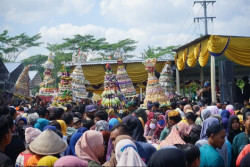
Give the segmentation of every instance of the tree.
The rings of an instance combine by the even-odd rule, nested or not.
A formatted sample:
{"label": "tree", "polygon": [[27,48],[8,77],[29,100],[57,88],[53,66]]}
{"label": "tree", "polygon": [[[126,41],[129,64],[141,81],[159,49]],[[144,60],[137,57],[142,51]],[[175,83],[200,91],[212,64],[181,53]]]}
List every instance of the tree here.
{"label": "tree", "polygon": [[44,55],[38,54],[22,60],[22,62],[24,65],[25,66],[31,65],[30,70],[37,70],[42,78],[43,78],[44,67],[41,65],[45,63],[48,58],[48,56]]}
{"label": "tree", "polygon": [[40,34],[36,34],[36,35],[30,37],[25,33],[23,33],[19,35],[11,37],[8,34],[8,30],[4,30],[3,33],[0,34],[0,56],[2,60],[7,61],[15,61],[22,52],[27,49],[32,47],[39,46],[40,46],[41,42],[36,42],[41,38]]}
{"label": "tree", "polygon": [[178,47],[177,46],[173,46],[161,47],[156,47],[156,48],[148,46],[148,49],[146,50],[144,50],[144,54],[146,55],[146,58],[157,58],[167,55],[174,56],[174,49]]}

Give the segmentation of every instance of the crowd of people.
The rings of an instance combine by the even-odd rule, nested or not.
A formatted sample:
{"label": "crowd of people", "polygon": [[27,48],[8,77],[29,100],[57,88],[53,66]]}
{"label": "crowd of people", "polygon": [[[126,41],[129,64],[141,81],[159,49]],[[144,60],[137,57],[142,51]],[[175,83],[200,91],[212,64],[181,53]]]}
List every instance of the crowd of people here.
{"label": "crowd of people", "polygon": [[217,103],[210,103],[208,99],[204,98],[196,104],[191,102],[185,98],[178,100],[172,99],[169,104],[161,105],[157,102],[153,103],[149,102],[146,108],[140,108],[136,101],[131,101],[126,104],[126,109],[110,108],[105,108],[89,99],[78,105],[73,102],[62,107],[53,107],[41,102],[30,102],[24,101],[16,106],[9,104],[1,104],[0,109],[0,166],[103,166],[107,167],[124,166],[147,166],[151,167],[170,166],[194,167],[201,166],[250,166],[250,110],[249,101],[245,101],[244,106],[238,108],[229,102]]}

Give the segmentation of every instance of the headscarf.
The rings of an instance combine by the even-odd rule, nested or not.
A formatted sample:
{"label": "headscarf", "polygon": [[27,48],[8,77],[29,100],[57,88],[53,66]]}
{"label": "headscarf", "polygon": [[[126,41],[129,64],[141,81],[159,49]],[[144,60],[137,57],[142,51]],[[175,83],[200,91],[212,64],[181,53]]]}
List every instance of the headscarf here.
{"label": "headscarf", "polygon": [[92,130],[88,130],[90,131],[86,131],[77,142],[75,148],[75,153],[80,159],[90,161],[94,161],[98,163],[100,163],[98,159],[98,157],[103,153],[101,152],[105,150],[102,150],[99,148],[103,147],[103,137],[102,133]]}
{"label": "headscarf", "polygon": [[110,136],[110,132],[108,131],[99,131],[102,133],[104,141],[105,148],[104,155],[101,159],[100,157],[99,159],[101,163],[102,164],[106,162],[106,157],[108,146],[109,142],[108,144]]}
{"label": "headscarf", "polygon": [[217,106],[207,106],[207,110],[208,108],[210,110],[212,115],[217,114],[219,114],[219,110]]}
{"label": "headscarf", "polygon": [[238,121],[240,125],[239,118],[236,116],[234,115],[230,117],[229,120],[228,129],[228,133],[227,138],[230,143],[233,143],[233,140],[236,135],[240,133],[241,133],[240,126],[239,127],[237,131],[236,129],[236,131],[232,129],[233,120],[235,119],[238,120]]}
{"label": "headscarf", "polygon": [[190,104],[188,104],[184,106],[183,111],[185,114],[187,109],[193,110],[192,109],[192,108]]}
{"label": "headscarf", "polygon": [[23,165],[26,166],[37,166],[37,164],[39,161],[43,156],[41,155],[36,155],[38,154],[31,156],[27,161],[27,163]]}
{"label": "headscarf", "polygon": [[25,129],[25,140],[26,144],[30,144],[37,136],[41,134],[41,131],[35,128],[29,127]]}
{"label": "headscarf", "polygon": [[238,156],[236,162],[236,167],[240,166],[240,164],[242,160],[250,151],[250,144],[249,144],[245,146]]}
{"label": "headscarf", "polygon": [[150,112],[147,116],[147,120],[146,125],[149,126],[151,120],[154,116],[154,112]]}
{"label": "headscarf", "polygon": [[42,158],[38,161],[37,166],[40,166],[53,167],[55,162],[59,159],[58,158],[53,156],[46,156]]}
{"label": "headscarf", "polygon": [[148,163],[148,167],[181,167],[185,167],[186,165],[185,155],[184,152],[176,148],[166,148],[159,150],[154,153],[151,157]]}
{"label": "headscarf", "polygon": [[95,130],[98,131],[109,131],[109,124],[104,120],[100,120],[96,122],[98,123],[95,124]]}
{"label": "headscarf", "polygon": [[19,121],[22,120],[23,120],[25,125],[27,125],[27,119],[24,117],[18,117],[15,122],[16,122],[16,125],[18,125]]}
{"label": "headscarf", "polygon": [[66,136],[67,126],[64,120],[58,120],[56,121],[60,124],[62,133],[65,137]]}
{"label": "headscarf", "polygon": [[115,155],[117,162],[117,166],[146,166],[146,165],[138,153],[137,147],[136,147],[135,143],[131,140],[127,139],[123,139],[118,142],[115,148]]}
{"label": "headscarf", "polygon": [[208,118],[211,114],[211,111],[208,109],[202,109],[201,112],[201,117],[203,121]]}
{"label": "headscarf", "polygon": [[131,137],[134,139],[132,140],[146,142],[146,140],[144,136],[143,137],[144,131],[144,130],[140,121],[137,117],[133,116],[131,114],[127,116],[122,119],[122,122],[126,124],[128,127],[130,131],[131,135]]}
{"label": "headscarf", "polygon": [[200,139],[206,139],[207,141],[208,138],[206,132],[209,127],[213,124],[219,124],[219,122],[217,118],[213,117],[210,117],[206,119],[203,123],[200,136]]}
{"label": "headscarf", "polygon": [[43,131],[44,127],[48,125],[49,123],[49,121],[48,120],[43,118],[39,118],[34,126],[34,128],[36,128],[40,130],[41,131]]}
{"label": "headscarf", "polygon": [[111,118],[108,123],[109,125],[109,129],[112,129],[115,125],[119,124],[119,120],[116,118]]}
{"label": "headscarf", "polygon": [[71,166],[78,167],[87,167],[88,165],[88,161],[84,160],[82,160],[74,156],[68,155],[69,156],[64,156],[59,159],[55,162],[54,166],[67,167]]}
{"label": "headscarf", "polygon": [[158,137],[156,138],[159,138],[161,133],[165,126],[165,116],[161,115],[160,115],[156,118],[158,118],[157,125],[156,123],[156,128],[154,132],[154,135]]}
{"label": "headscarf", "polygon": [[111,116],[115,116],[115,112],[113,108],[110,108],[108,111],[108,115]]}
{"label": "headscarf", "polygon": [[147,115],[145,111],[146,110],[141,109],[143,108],[138,108],[135,112],[135,113],[138,118],[141,117],[143,119],[144,123],[147,122]]}
{"label": "headscarf", "polygon": [[186,144],[181,137],[181,135],[188,136],[192,129],[192,127],[188,124],[184,122],[180,121],[182,122],[180,122],[176,125],[173,126],[170,133],[166,138],[165,140],[161,141],[160,146],[161,148],[165,146],[173,145],[178,144]]}
{"label": "headscarf", "polygon": [[[117,163],[116,159],[115,154],[113,149],[113,154],[111,156],[110,160],[104,163],[103,166],[111,167],[115,167],[117,164]],[[126,135],[121,135],[117,137],[114,144],[114,148],[115,148],[118,142],[124,139],[127,139],[132,140],[132,138],[130,136]]]}
{"label": "headscarf", "polygon": [[229,119],[230,115],[230,112],[227,110],[223,110],[221,113],[221,117],[224,118],[225,118]]}
{"label": "headscarf", "polygon": [[230,113],[230,115],[235,115],[235,113],[233,109],[229,108],[227,109]]}

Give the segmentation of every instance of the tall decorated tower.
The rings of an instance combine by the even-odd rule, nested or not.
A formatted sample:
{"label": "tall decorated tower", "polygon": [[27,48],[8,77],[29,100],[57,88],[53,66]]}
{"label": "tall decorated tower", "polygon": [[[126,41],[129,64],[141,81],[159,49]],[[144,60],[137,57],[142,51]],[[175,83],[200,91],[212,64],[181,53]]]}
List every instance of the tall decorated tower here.
{"label": "tall decorated tower", "polygon": [[20,98],[28,98],[30,97],[29,86],[30,79],[29,78],[29,70],[30,66],[26,66],[23,70],[18,79],[16,82],[15,86],[14,87],[14,95]]}
{"label": "tall decorated tower", "polygon": [[171,69],[171,65],[170,67],[171,63],[170,62],[166,62],[166,63],[160,75],[160,76],[159,80],[160,84],[164,90],[165,92],[165,94],[169,99],[174,97],[175,93],[175,89],[173,75],[173,71]]}
{"label": "tall decorated tower", "polygon": [[106,64],[106,72],[104,78],[104,90],[102,94],[102,105],[106,107],[117,107],[122,106],[122,102],[123,100],[121,90],[120,92],[119,87],[116,79],[116,75],[112,73],[111,66],[108,64]]}
{"label": "tall decorated tower", "polygon": [[73,99],[74,101],[78,101],[83,99],[87,99],[88,95],[88,91],[87,93],[85,85],[89,85],[90,83],[90,82],[86,80],[84,75],[83,72],[82,67],[79,65],[75,67],[71,75],[72,81],[71,85],[72,83]]}
{"label": "tall decorated tower", "polygon": [[146,90],[146,95],[144,101],[144,106],[147,106],[147,104],[149,101],[154,102],[160,102],[158,103],[163,104],[167,103],[167,97],[165,95],[164,90],[159,83],[159,81],[155,75],[155,68],[157,60],[158,59],[154,58],[152,59],[147,59],[145,62],[146,69],[148,72],[148,78]]}
{"label": "tall decorated tower", "polygon": [[41,99],[47,102],[50,102],[52,98],[56,95],[57,91],[57,89],[55,83],[55,79],[53,78],[52,71],[54,69],[53,56],[51,53],[48,57],[48,59],[43,66],[44,66],[45,70],[44,73],[44,77],[43,81],[40,85],[39,94],[38,94]]}
{"label": "tall decorated tower", "polygon": [[118,68],[117,71],[116,78],[119,85],[119,87],[123,95],[127,98],[129,98],[135,96],[137,93],[129,76],[128,75],[126,70],[123,65],[123,58],[124,60],[123,52],[119,51],[121,52],[116,52],[115,56],[117,59]]}

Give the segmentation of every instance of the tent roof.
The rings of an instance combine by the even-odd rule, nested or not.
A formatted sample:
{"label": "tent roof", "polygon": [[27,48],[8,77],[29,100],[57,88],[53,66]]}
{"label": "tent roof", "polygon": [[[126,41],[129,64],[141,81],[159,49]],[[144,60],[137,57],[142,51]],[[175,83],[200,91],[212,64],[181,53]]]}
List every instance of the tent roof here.
{"label": "tent roof", "polygon": [[29,77],[31,81],[32,81],[38,72],[39,71],[29,71]]}

